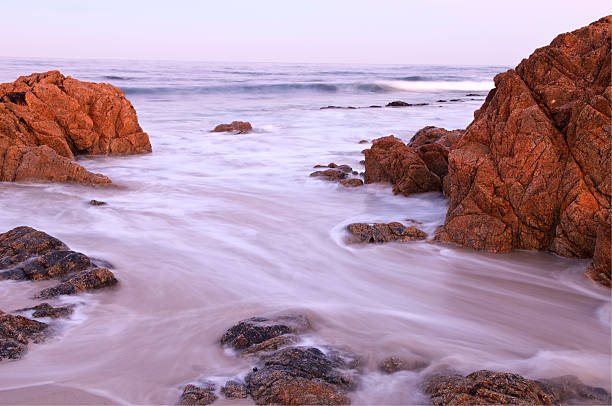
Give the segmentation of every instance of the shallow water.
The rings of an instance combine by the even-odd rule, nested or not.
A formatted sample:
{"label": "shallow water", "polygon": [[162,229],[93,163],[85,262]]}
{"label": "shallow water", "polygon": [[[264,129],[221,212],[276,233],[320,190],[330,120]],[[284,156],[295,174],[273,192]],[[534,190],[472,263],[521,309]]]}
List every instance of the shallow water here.
{"label": "shallow water", "polygon": [[[315,326],[306,342],[346,347],[363,357],[365,366],[359,389],[351,395],[354,404],[411,404],[425,401],[418,385],[425,373],[451,368],[466,373],[485,368],[513,371],[534,379],[574,373],[586,383],[610,389],[610,293],[581,276],[588,261],[561,258],[545,253],[521,252],[494,255],[426,242],[366,246],[345,244],[344,225],[355,222],[419,220],[430,235],[443,222],[447,202],[436,192],[408,197],[393,196],[389,185],[371,185],[351,190],[308,177],[314,164],[345,163],[360,171],[363,145],[357,141],[393,134],[408,141],[414,132],[426,125],[464,129],[483,100],[494,75],[504,67],[469,67],[219,64],[1,59],[0,82],[11,81],[21,74],[57,68],[82,80],[107,81],[125,89],[151,139],[154,154],[123,157],[90,157],[78,159],[87,169],[108,175],[117,187],[98,188],[53,184],[0,184],[0,232],[25,224],[59,237],[73,249],[110,262],[120,282],[119,288],[62,299],[57,302],[83,303],[68,322],[53,323],[57,334],[45,344],[31,346],[24,359],[0,364],[0,390],[52,383],[106,397],[117,403],[175,403],[184,384],[204,377],[219,381],[244,374],[249,364],[224,351],[217,343],[224,330],[243,318],[288,310],[305,312]],[[25,283],[0,281],[0,309],[7,311],[37,303],[31,296],[52,282]],[[388,355],[419,356],[431,362],[426,371],[383,375],[376,371],[377,362]],[[217,124],[234,120],[250,120],[256,131],[246,135],[212,134],[207,132]],[[357,106],[382,105],[394,100],[431,103],[420,107],[320,111],[321,105]],[[105,200],[108,206],[88,206],[89,199]],[[442,103],[436,100],[457,98],[461,101]]]}

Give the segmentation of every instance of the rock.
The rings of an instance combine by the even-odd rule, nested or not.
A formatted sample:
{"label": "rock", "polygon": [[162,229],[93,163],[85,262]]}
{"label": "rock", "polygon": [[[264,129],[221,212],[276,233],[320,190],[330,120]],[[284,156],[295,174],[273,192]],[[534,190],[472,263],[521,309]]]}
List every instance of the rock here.
{"label": "rock", "polygon": [[369,143],[369,141],[364,139],[362,140],[361,140],[357,143],[361,144],[365,144]]}
{"label": "rock", "polygon": [[340,371],[347,367],[343,363],[329,358],[319,350],[315,348],[299,347],[290,347],[278,351],[263,359],[263,367],[255,369],[247,375],[246,380],[251,395],[257,404],[273,404],[292,405],[299,404],[318,405],[323,404],[327,405],[350,404],[350,399],[343,393],[354,385],[352,377]]}
{"label": "rock", "polygon": [[447,173],[447,161],[448,153],[462,134],[462,130],[449,131],[444,129],[429,126],[418,131],[407,145],[394,136],[385,137],[374,140],[370,149],[365,150],[365,183],[384,182],[392,182],[394,194],[400,193],[407,195],[431,191],[442,191],[442,182]]}
{"label": "rock", "polygon": [[24,308],[16,310],[16,312],[33,311],[32,317],[37,318],[46,317],[55,318],[68,317],[73,313],[74,305],[63,306],[59,307],[53,307],[47,303],[43,303],[33,307],[28,308]]}
{"label": "rock", "polygon": [[447,100],[441,99],[440,100],[436,100],[438,101],[436,102],[443,103],[447,102]]}
{"label": "rock", "polygon": [[221,343],[236,349],[243,350],[255,344],[261,343],[269,339],[283,335],[299,333],[310,329],[310,322],[304,315],[285,315],[272,318],[262,317],[255,317],[241,321],[236,325],[226,331],[221,339]]}
{"label": "rock", "polygon": [[68,247],[61,241],[45,233],[26,226],[19,226],[7,232],[0,234],[0,269],[19,263],[35,256],[44,255],[53,251],[62,250],[68,250]]}
{"label": "rock", "polygon": [[450,99],[450,102],[459,102],[462,100],[458,99]]}
{"label": "rock", "polygon": [[394,101],[387,104],[386,107],[402,107],[411,106],[413,105],[402,101]]}
{"label": "rock", "polygon": [[90,205],[95,206],[100,206],[107,205],[107,203],[102,201],[94,200],[90,200],[89,203]]}
{"label": "rock", "polygon": [[393,222],[389,223],[376,223],[371,225],[363,223],[352,223],[347,226],[347,230],[360,242],[379,243],[394,241],[401,241],[424,240],[427,236],[427,234],[413,226],[409,226],[407,227],[398,222]]}
{"label": "rock", "polygon": [[19,359],[26,350],[27,344],[31,342],[37,343],[43,340],[48,326],[47,324],[36,321],[20,316],[15,316],[4,313],[0,310],[0,360],[5,359]]}
{"label": "rock", "polygon": [[588,386],[584,384],[575,376],[568,375],[547,379],[540,379],[537,381],[544,389],[547,393],[551,394],[552,400],[554,404],[578,404],[601,405],[610,405],[612,400],[609,393],[603,388]]}
{"label": "rock", "polygon": [[549,46],[538,49],[515,68],[495,77],[495,88],[490,92],[481,108],[475,112],[474,119],[449,155],[449,173],[445,180],[445,192],[450,202],[444,226],[436,235],[438,240],[494,252],[518,249],[551,251],[562,256],[584,258],[598,257],[587,273],[605,284],[610,280],[610,269],[608,235],[611,192],[610,175],[610,129],[612,88],[610,84],[610,27],[612,17],[608,16],[576,31],[559,35]]}
{"label": "rock", "polygon": [[105,268],[94,268],[96,269],[87,270],[79,272],[69,277],[63,282],[56,286],[42,290],[36,297],[44,299],[60,295],[69,295],[79,293],[87,290],[98,289],[111,286],[117,284],[117,281],[112,272]]}
{"label": "rock", "polygon": [[191,384],[185,387],[179,401],[179,405],[207,405],[212,403],[218,398],[214,393],[215,389],[215,385],[211,383],[205,383],[202,388]]}
{"label": "rock", "polygon": [[298,341],[297,337],[293,335],[282,335],[280,336],[274,337],[257,344],[254,344],[245,349],[243,353],[245,355],[257,354],[267,352],[271,352],[290,345],[296,344]]}
{"label": "rock", "polygon": [[390,374],[401,371],[407,371],[423,369],[427,366],[427,363],[422,360],[418,359],[405,359],[398,357],[392,356],[384,359],[379,363],[378,368],[381,371],[385,373]]}
{"label": "rock", "polygon": [[230,399],[234,399],[247,398],[248,394],[248,389],[246,385],[235,380],[231,380],[226,382],[225,386],[221,388],[221,392],[225,395],[226,398]]}
{"label": "rock", "polygon": [[235,132],[238,134],[243,134],[252,131],[252,125],[248,122],[234,121],[230,124],[220,124],[215,127],[211,132]]}
{"label": "rock", "polygon": [[92,266],[90,259],[85,255],[80,253],[68,250],[59,250],[47,253],[41,256],[24,262],[7,271],[0,272],[0,280],[5,279],[21,279],[38,280],[55,278],[76,272],[84,270]]}
{"label": "rock", "polygon": [[346,178],[347,177],[347,173],[343,171],[334,169],[327,169],[329,170],[320,171],[316,171],[310,174],[311,177],[319,177],[323,179],[323,180],[332,181],[338,181]]}
{"label": "rock", "polygon": [[352,178],[350,179],[341,180],[340,183],[340,184],[346,187],[358,187],[363,185],[364,184],[362,180],[360,179],[354,178]]}
{"label": "rock", "polygon": [[0,84],[0,181],[42,180],[64,182],[74,182],[92,185],[107,184],[111,181],[103,175],[91,173],[72,161],[77,154],[125,154],[151,152],[151,147],[147,134],[143,132],[138,123],[136,112],[121,90],[111,85],[77,81],[70,77],[64,77],[58,70],[19,77],[15,82]]}
{"label": "rock", "polygon": [[483,95],[473,93],[469,93],[465,95],[467,96],[465,97],[479,97]]}
{"label": "rock", "polygon": [[464,377],[460,375],[443,375],[430,378],[426,384],[425,393],[431,396],[431,400],[434,405],[449,405],[502,404],[527,405],[549,405],[553,403],[553,397],[536,381],[526,379],[516,374],[480,370]]}

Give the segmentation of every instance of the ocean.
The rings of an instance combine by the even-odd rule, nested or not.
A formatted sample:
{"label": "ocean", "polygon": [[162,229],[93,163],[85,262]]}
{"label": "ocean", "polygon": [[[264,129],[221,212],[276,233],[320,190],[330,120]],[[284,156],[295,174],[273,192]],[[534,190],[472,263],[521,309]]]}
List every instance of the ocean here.
{"label": "ocean", "polygon": [[[55,69],[80,80],[110,83],[121,88],[137,110],[140,125],[150,136],[153,154],[115,157],[99,156],[78,157],[78,164],[110,177],[117,187],[101,188],[45,183],[0,183],[0,233],[23,224],[48,232],[79,252],[110,262],[120,283],[117,289],[61,298],[56,302],[81,304],[70,320],[53,322],[54,336],[44,344],[32,345],[23,360],[4,363],[0,369],[0,391],[42,386],[74,390],[75,400],[87,393],[120,404],[174,404],[184,384],[206,378],[221,384],[231,377],[244,377],[251,363],[224,350],[218,342],[224,331],[243,318],[280,312],[302,312],[310,318],[314,329],[304,337],[309,345],[346,347],[362,358],[363,372],[359,386],[350,396],[354,404],[414,404],[426,401],[420,385],[425,374],[450,369],[466,374],[482,368],[515,372],[532,379],[574,374],[588,384],[610,389],[610,292],[581,276],[587,261],[534,252],[491,254],[426,241],[365,246],[346,243],[345,225],[355,222],[419,221],[430,236],[444,220],[447,204],[441,193],[393,196],[390,185],[373,184],[351,189],[309,177],[315,164],[347,164],[361,173],[364,145],[357,142],[393,134],[407,142],[417,130],[429,124],[450,129],[467,127],[493,85],[493,76],[509,67],[228,63],[0,58],[0,82],[12,81],[22,75]],[[37,304],[32,295],[53,282],[26,283],[9,281],[0,283],[0,309],[7,311]],[[427,369],[384,375],[376,369],[378,362],[389,355],[426,359]],[[218,124],[236,120],[252,122],[254,130],[248,134],[209,133]],[[398,100],[422,106],[373,108]],[[109,203],[105,206],[89,206],[91,198]],[[356,107],[352,109],[320,109],[327,106]]]}

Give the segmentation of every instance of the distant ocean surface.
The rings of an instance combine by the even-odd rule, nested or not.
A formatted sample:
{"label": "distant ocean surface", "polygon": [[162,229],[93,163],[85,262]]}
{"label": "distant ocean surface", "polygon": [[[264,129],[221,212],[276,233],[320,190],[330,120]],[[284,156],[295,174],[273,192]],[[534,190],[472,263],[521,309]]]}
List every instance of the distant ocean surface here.
{"label": "distant ocean surface", "polygon": [[[312,320],[313,330],[306,338],[309,345],[332,345],[350,349],[363,358],[363,375],[358,389],[350,394],[354,404],[423,404],[427,400],[419,384],[427,373],[451,369],[466,373],[485,368],[519,373],[531,379],[573,374],[589,384],[610,388],[610,292],[581,277],[587,261],[531,252],[492,254],[425,242],[363,246],[345,243],[347,223],[417,220],[430,236],[444,220],[447,204],[440,192],[394,197],[390,185],[375,184],[349,189],[308,176],[315,164],[347,164],[362,173],[363,141],[393,134],[407,142],[422,127],[466,128],[493,85],[493,77],[509,67],[169,62],[0,58],[0,82],[14,81],[18,76],[56,69],[79,80],[110,83],[121,88],[136,108],[141,126],[150,136],[153,154],[113,157],[97,156],[79,157],[78,161],[89,170],[109,176],[117,188],[91,188],[75,185],[40,183],[0,184],[0,233],[22,224],[38,228],[66,242],[71,248],[112,263],[120,287],[58,301],[81,304],[71,320],[54,324],[55,337],[44,344],[32,346],[24,359],[1,364],[0,390],[55,384],[103,397],[116,403],[175,404],[184,384],[203,378],[222,384],[229,378],[242,378],[250,363],[223,350],[217,342],[225,330],[241,319],[281,311],[302,312]],[[7,311],[37,304],[32,298],[42,284],[0,282],[0,309]],[[385,375],[377,371],[377,362],[390,355],[425,358],[428,368]],[[252,122],[251,134],[209,133],[216,125],[236,120]],[[398,100],[422,106],[374,108]],[[109,203],[105,206],[88,206],[90,198]],[[357,107],[353,109],[320,109],[327,106]]]}

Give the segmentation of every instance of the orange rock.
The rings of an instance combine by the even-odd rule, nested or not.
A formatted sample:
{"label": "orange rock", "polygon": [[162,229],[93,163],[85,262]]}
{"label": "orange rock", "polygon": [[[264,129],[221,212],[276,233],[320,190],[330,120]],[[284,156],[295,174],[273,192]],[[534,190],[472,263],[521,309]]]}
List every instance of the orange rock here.
{"label": "orange rock", "polygon": [[220,124],[215,127],[211,132],[235,132],[239,134],[247,133],[252,130],[252,125],[248,122],[234,121],[230,124]]}
{"label": "orange rock", "polygon": [[2,181],[14,181],[32,179],[91,184],[111,183],[109,179],[101,175],[91,173],[71,161],[78,154],[126,154],[151,152],[151,146],[147,135],[139,126],[135,110],[121,90],[109,84],[84,82],[63,75],[57,71],[44,72],[18,78],[15,82],[0,84],[0,168]]}
{"label": "orange rock", "polygon": [[608,16],[581,29],[560,35],[548,46],[538,49],[514,69],[495,76],[495,86],[448,158],[449,172],[444,185],[450,204],[444,227],[437,233],[437,239],[490,251],[507,251],[513,249],[548,250],[564,256],[586,258],[596,255],[596,261],[589,269],[589,275],[597,275],[597,281],[610,281],[610,144],[611,97],[610,74],[610,27],[612,17]]}

